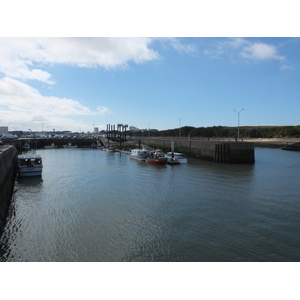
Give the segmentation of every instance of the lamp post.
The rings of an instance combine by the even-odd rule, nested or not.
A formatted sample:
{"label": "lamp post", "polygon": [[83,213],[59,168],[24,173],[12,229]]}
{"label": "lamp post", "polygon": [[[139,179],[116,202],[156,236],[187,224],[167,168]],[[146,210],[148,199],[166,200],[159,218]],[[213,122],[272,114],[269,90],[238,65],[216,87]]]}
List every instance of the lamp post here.
{"label": "lamp post", "polygon": [[181,138],[181,122],[182,118],[179,118],[179,138]]}
{"label": "lamp post", "polygon": [[239,111],[238,111],[234,109],[234,111],[238,113],[238,141],[239,139],[239,130],[240,116],[241,111],[245,110],[243,109],[242,109]]}

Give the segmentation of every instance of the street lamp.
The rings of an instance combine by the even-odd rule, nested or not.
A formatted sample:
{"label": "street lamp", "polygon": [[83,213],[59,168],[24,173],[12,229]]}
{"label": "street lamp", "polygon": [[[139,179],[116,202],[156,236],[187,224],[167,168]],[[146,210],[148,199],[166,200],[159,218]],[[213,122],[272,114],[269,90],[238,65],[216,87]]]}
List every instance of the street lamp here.
{"label": "street lamp", "polygon": [[240,116],[241,111],[245,110],[243,109],[242,109],[239,111],[238,111],[234,109],[234,111],[238,113],[238,141],[239,139],[239,130]]}
{"label": "street lamp", "polygon": [[182,118],[179,118],[179,139],[181,136],[181,122]]}

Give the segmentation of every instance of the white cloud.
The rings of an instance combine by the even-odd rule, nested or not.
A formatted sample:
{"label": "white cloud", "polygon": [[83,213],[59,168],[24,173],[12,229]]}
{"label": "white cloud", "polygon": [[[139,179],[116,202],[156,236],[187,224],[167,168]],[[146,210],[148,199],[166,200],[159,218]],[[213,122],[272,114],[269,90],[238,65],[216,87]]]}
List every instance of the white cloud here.
{"label": "white cloud", "polygon": [[278,60],[281,61],[285,59],[285,57],[278,54],[277,48],[273,45],[260,42],[253,42],[249,40],[242,38],[228,38],[220,41],[214,42],[210,45],[210,47],[204,50],[204,54],[217,58],[228,57],[231,59],[237,61],[240,57],[248,61]]}
{"label": "white cloud", "polygon": [[181,53],[197,53],[198,51],[197,47],[193,44],[192,43],[186,44],[181,43],[181,41],[177,38],[168,38],[165,40],[168,40],[171,44],[172,47],[176,50]]}
{"label": "white cloud", "polygon": [[276,47],[272,45],[270,45],[263,43],[253,43],[248,45],[243,48],[240,54],[244,57],[248,59],[259,60],[265,60],[269,59],[282,60],[284,59],[284,57],[278,55]]}
{"label": "white cloud", "polygon": [[0,71],[7,76],[20,79],[33,79],[50,84],[54,83],[51,79],[51,74],[41,69],[49,64],[62,64],[75,65],[79,67],[101,67],[108,68],[125,67],[131,61],[137,63],[141,63],[159,58],[159,54],[155,51],[149,48],[152,38],[0,38]]}
{"label": "white cloud", "polygon": [[54,97],[44,97],[38,90],[33,88],[28,84],[28,80],[36,80],[52,86],[55,82],[51,75],[46,69],[49,65],[60,64],[89,68],[103,67],[108,69],[115,68],[126,68],[129,62],[138,64],[158,59],[160,55],[149,47],[154,39],[148,38],[0,38],[0,75],[5,75],[0,81],[0,125],[13,123],[14,127],[25,128],[34,124],[44,123],[45,129],[46,126],[73,130],[80,127],[84,130],[87,126],[83,119],[89,116],[104,116],[111,112],[107,107],[101,106],[91,109],[71,99]]}
{"label": "white cloud", "polygon": [[99,114],[99,115],[104,116],[102,115],[106,115],[111,112],[110,111],[107,107],[102,106],[98,106],[97,109],[97,110]]}
{"label": "white cloud", "polygon": [[281,70],[295,70],[296,68],[294,66],[283,64],[280,69]]}
{"label": "white cloud", "polygon": [[[104,115],[109,112],[109,108],[103,107],[97,108],[97,111],[93,111],[78,102],[71,99],[54,97],[46,97],[41,95],[39,91],[22,82],[11,78],[5,77],[0,80],[0,112],[1,114],[0,125],[4,125],[10,123],[15,127],[24,129],[29,126],[30,129],[34,125],[38,126],[43,122],[46,129],[47,126],[53,127],[54,126],[58,129],[65,129],[74,130],[74,128],[78,128],[78,119],[76,122],[75,120],[84,116]],[[87,125],[81,122],[79,126],[83,129]]]}

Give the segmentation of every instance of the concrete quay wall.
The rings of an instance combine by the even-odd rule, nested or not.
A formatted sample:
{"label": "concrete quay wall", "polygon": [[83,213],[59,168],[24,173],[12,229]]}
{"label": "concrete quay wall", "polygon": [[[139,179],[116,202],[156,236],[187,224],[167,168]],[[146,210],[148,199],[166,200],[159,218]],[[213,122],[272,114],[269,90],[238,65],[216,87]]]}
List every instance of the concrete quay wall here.
{"label": "concrete quay wall", "polygon": [[47,139],[39,138],[33,138],[31,139],[22,139],[10,140],[9,142],[10,144],[15,146],[19,152],[22,152],[24,144],[29,144],[32,150],[33,149],[39,149],[43,148],[47,145],[51,145],[53,143],[59,147],[57,148],[63,148],[63,146],[69,143],[73,144],[71,145],[76,145],[80,148],[90,148],[92,144],[94,144],[101,140],[95,138],[91,139],[75,138],[77,139],[65,138],[60,139],[58,138],[51,138]]}
{"label": "concrete quay wall", "polygon": [[[174,140],[174,151],[184,153],[188,156],[216,162],[229,163],[255,163],[254,147],[254,143],[250,142],[242,142],[220,141],[210,141],[196,140],[182,139]],[[139,144],[143,144],[155,148],[159,148],[165,151],[171,151],[171,146],[172,140],[168,139],[154,138],[142,138],[139,140]]]}
{"label": "concrete quay wall", "polygon": [[13,191],[16,174],[16,158],[18,153],[17,149],[13,146],[0,146],[0,237],[1,237],[4,227]]}

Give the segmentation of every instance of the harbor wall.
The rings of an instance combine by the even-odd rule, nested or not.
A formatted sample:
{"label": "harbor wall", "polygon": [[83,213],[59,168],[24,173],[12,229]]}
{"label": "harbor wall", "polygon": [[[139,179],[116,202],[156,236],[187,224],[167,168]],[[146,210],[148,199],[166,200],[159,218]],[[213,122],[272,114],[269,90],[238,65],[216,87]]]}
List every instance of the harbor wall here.
{"label": "harbor wall", "polygon": [[16,158],[18,153],[17,149],[13,146],[0,146],[0,237],[1,237],[4,227],[8,211],[13,193],[14,184],[15,180],[16,172]]}
{"label": "harbor wall", "polygon": [[29,144],[32,150],[33,149],[39,149],[43,148],[47,145],[51,145],[53,143],[59,147],[57,148],[63,148],[63,146],[69,143],[73,144],[71,145],[76,145],[80,148],[90,148],[92,144],[94,144],[98,142],[98,141],[101,142],[101,140],[97,138],[90,139],[78,138],[74,139],[70,138],[48,138],[50,139],[42,138],[37,138],[33,139],[20,139],[10,140],[9,143],[10,144],[15,146],[17,150],[21,153],[23,149],[24,144]]}
{"label": "harbor wall", "polygon": [[[173,140],[174,144],[174,151],[184,153],[188,156],[216,162],[229,163],[255,163],[254,147],[254,143],[250,142],[216,141],[210,141],[182,139],[176,139],[178,140]],[[152,138],[142,138],[139,140],[139,144],[143,144],[155,148],[159,148],[165,151],[171,151],[171,146],[172,140],[168,139]]]}

